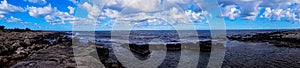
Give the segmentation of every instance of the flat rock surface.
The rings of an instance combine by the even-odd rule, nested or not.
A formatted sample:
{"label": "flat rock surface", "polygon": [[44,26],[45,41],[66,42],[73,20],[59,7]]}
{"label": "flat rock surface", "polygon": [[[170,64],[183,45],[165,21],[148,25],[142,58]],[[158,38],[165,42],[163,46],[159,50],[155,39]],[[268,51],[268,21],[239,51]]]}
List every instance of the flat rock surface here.
{"label": "flat rock surface", "polygon": [[73,53],[73,50],[71,46],[61,46],[57,45],[44,50],[41,50],[34,54],[28,57],[23,61],[19,62],[16,64],[11,67],[13,68],[75,68],[76,66],[76,64]]}

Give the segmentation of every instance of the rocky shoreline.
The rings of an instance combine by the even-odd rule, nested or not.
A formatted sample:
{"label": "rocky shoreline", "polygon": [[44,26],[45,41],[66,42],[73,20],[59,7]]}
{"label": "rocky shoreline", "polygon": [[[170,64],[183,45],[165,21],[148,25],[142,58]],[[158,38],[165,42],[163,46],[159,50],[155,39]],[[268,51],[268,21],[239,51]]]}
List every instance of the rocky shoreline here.
{"label": "rocky shoreline", "polygon": [[[33,64],[32,63],[24,64],[28,61],[30,61],[38,63],[43,63],[50,64],[49,60],[50,61],[52,61],[54,59],[64,59],[62,58],[57,57],[62,52],[66,52],[64,51],[58,51],[65,49],[65,48],[64,48],[58,50],[50,49],[53,48],[57,49],[59,47],[67,47],[71,46],[71,39],[69,39],[65,37],[65,33],[59,32],[53,32],[33,31],[22,31],[4,30],[0,30],[0,41],[3,41],[1,42],[0,43],[0,68],[7,68],[12,66],[12,68],[20,68],[18,67],[22,66],[21,68],[25,67],[29,67]],[[44,67],[45,64],[41,65],[43,66],[38,66],[39,64],[35,65],[32,66],[34,67]],[[56,58],[47,58],[47,56],[56,56]],[[44,54],[43,54],[40,56],[39,56],[41,52],[42,54],[44,50]],[[67,50],[71,50],[73,49],[68,49],[66,48],[66,51]],[[58,52],[56,53],[50,54],[53,52]],[[41,59],[37,59],[39,58],[43,58],[43,60]],[[72,54],[67,54],[70,55],[74,55]],[[67,58],[71,59],[70,57]],[[57,63],[59,62],[54,62]]]}
{"label": "rocky shoreline", "polygon": [[300,48],[300,30],[291,30],[289,31],[280,31],[268,33],[264,33],[250,34],[242,34],[230,36],[227,36],[227,38],[231,40],[235,40],[245,42],[267,42],[276,46],[281,47],[287,47],[296,48]]}
{"label": "rocky shoreline", "polygon": [[[32,31],[22,31],[0,30],[0,40],[4,42],[0,42],[0,68],[30,68],[34,67],[41,68],[54,68],[52,67],[61,68],[76,68],[77,64],[74,58],[73,49],[72,39],[67,37],[66,38],[66,33],[62,32],[54,32]],[[284,47],[299,48],[300,34],[300,30],[294,30],[290,31],[281,31],[268,33],[246,34],[235,35],[226,37],[230,40],[235,40],[245,42],[267,42],[279,47]],[[197,44],[200,48],[201,56],[209,57],[211,49],[211,41],[201,41],[193,43],[179,43],[161,44],[166,46],[167,50],[167,54],[166,58],[163,63],[158,67],[175,67],[178,62],[181,50],[193,50],[194,47],[182,46],[185,45],[193,45]],[[106,44],[98,44],[92,43],[96,45],[96,51],[88,52],[85,54],[91,54],[97,52],[100,60],[106,67],[120,68],[124,67],[117,59],[112,50],[111,46]],[[149,44],[139,44],[129,43],[121,45],[130,45],[127,49],[131,51],[135,56],[141,60],[147,59],[151,53],[149,49]],[[199,65],[206,65],[209,59],[205,58],[200,58],[201,64]],[[225,66],[228,65],[230,66],[231,62],[237,62],[233,60],[231,61],[226,61]],[[155,48],[157,49],[164,48],[159,46]],[[86,50],[85,48],[80,50]],[[232,57],[238,57],[237,55]],[[235,52],[231,54],[236,54]],[[84,62],[78,62],[83,63],[84,66]],[[236,53],[239,54],[239,52]]]}
{"label": "rocky shoreline", "polygon": [[[201,42],[193,43],[181,43],[163,44],[140,44],[130,43],[119,45],[122,47],[131,51],[134,56],[140,60],[144,60],[148,59],[151,55],[149,55],[153,52],[149,50],[150,46],[154,46],[152,48],[154,47],[154,50],[163,50],[164,47],[166,47],[167,53],[166,58],[163,64],[160,65],[159,68],[170,67],[176,67],[176,66],[178,62],[174,62],[174,61],[178,61],[179,59],[180,54],[181,50],[194,50],[195,48],[194,44],[195,45],[200,45],[195,47],[199,47],[201,54],[205,54],[209,56],[209,54],[207,54],[211,52],[211,45],[212,41],[199,41]],[[97,45],[96,49],[100,60],[104,65],[105,66],[109,68],[125,68],[117,59],[114,53],[113,52],[112,48],[110,45],[100,44],[95,44]],[[183,47],[181,46],[187,46],[185,47],[181,48]],[[129,45],[128,46],[128,47],[125,46]],[[204,60],[209,60],[207,59],[206,59]],[[206,64],[204,63],[203,63],[204,65]],[[188,46],[191,45],[193,46]],[[162,45],[164,46],[161,46]]]}
{"label": "rocky shoreline", "polygon": [[[74,57],[72,45],[72,39],[67,37],[66,38],[66,33],[62,32],[54,32],[32,31],[21,31],[5,30],[1,30],[0,33],[0,40],[4,42],[0,42],[0,49],[1,47],[0,54],[0,64],[1,68],[29,68],[36,67],[41,68],[39,67],[45,68],[49,67],[51,68],[55,67],[64,68],[75,68],[77,65],[75,60]],[[117,60],[112,51],[110,47],[106,45],[97,45],[96,50],[98,54],[98,56],[101,62],[107,67],[116,67],[118,68],[123,67],[121,63]],[[132,43],[133,44],[129,44],[130,49],[136,55],[140,57],[140,59],[144,57],[149,55],[152,51],[149,51],[149,45],[140,45]],[[177,52],[181,50],[182,50],[181,45],[197,44],[195,43],[184,43],[180,44],[178,43],[176,44],[165,44],[167,48],[168,52]],[[200,47],[201,47],[200,51],[206,52],[210,52],[211,48],[211,41],[205,41],[201,42],[198,42],[199,46]],[[188,48],[184,48],[182,49],[193,48],[191,47],[186,47]],[[94,53],[95,52],[90,52],[86,54]]]}

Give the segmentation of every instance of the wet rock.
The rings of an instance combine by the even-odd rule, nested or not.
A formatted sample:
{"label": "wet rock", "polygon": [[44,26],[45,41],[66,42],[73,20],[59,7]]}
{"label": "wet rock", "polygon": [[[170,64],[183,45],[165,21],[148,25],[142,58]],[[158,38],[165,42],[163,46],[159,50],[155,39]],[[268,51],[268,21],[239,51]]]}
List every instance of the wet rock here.
{"label": "wet rock", "polygon": [[177,43],[173,44],[166,44],[167,50],[170,51],[180,51],[181,49],[181,44]]}
{"label": "wet rock", "polygon": [[275,46],[282,47],[289,47],[296,48],[300,47],[300,34],[297,33],[300,33],[299,29],[294,31],[282,31],[267,33],[261,33],[253,34],[237,35],[227,36],[228,39],[233,40],[241,41],[246,42],[268,42],[275,45]]}
{"label": "wet rock", "polygon": [[121,63],[120,62],[116,62],[112,60],[108,60],[104,62],[106,67],[109,68],[123,68]]}
{"label": "wet rock", "polygon": [[109,57],[109,49],[108,48],[104,48],[104,47],[99,46],[97,47],[96,47],[98,55],[101,61],[102,60],[110,58]]}
{"label": "wet rock", "polygon": [[200,41],[202,42],[198,42],[200,47],[200,51],[205,52],[211,52],[212,46],[211,48],[212,44],[212,41]]}
{"label": "wet rock", "polygon": [[136,44],[128,44],[130,48],[131,51],[140,55],[145,56],[150,54],[151,53],[149,49],[149,45],[147,44],[138,45]]}
{"label": "wet rock", "polygon": [[57,43],[62,43],[63,41],[64,40],[60,37],[57,37],[56,39]]}

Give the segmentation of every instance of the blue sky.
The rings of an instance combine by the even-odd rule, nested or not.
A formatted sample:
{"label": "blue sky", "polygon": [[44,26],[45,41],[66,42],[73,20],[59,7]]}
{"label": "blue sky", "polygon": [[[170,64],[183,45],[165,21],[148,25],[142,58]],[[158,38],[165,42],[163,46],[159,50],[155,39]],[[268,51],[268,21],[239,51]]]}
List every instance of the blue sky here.
{"label": "blue sky", "polygon": [[[200,8],[197,4],[205,5],[200,7],[211,7],[204,2],[199,2],[192,0],[149,0],[151,1],[143,0],[75,0],[5,0],[1,0],[0,9],[0,25],[4,25],[8,28],[30,28],[36,30],[68,30],[77,29],[82,30],[86,29],[105,30],[111,30],[112,28],[116,28],[121,30],[125,28],[122,27],[132,27],[137,30],[170,30],[175,29],[171,26],[181,25],[179,26],[184,30],[189,30],[190,25],[199,30],[205,30],[209,29],[209,22],[208,18],[217,19],[217,18],[225,21],[220,21],[220,23],[225,23],[226,29],[295,29],[300,28],[300,0],[218,0],[218,5],[221,9],[219,14],[212,14],[209,12]],[[218,15],[214,17],[210,15]],[[114,24],[119,24],[117,26]]]}

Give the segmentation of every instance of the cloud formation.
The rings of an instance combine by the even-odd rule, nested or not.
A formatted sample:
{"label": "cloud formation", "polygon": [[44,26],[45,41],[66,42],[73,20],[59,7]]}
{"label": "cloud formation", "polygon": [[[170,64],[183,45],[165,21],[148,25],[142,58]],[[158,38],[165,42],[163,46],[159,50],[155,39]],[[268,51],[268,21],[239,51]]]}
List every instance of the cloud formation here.
{"label": "cloud formation", "polygon": [[3,0],[2,2],[1,0],[0,9],[0,20],[3,20],[7,22],[22,22],[22,20],[18,18],[15,18],[11,16],[10,18],[6,18],[5,15],[19,12],[25,12],[25,10],[21,7],[16,6],[8,3],[7,0]]}
{"label": "cloud formation", "polygon": [[27,10],[29,10],[29,15],[37,18],[42,17],[44,17],[48,15],[52,15],[56,14],[54,13],[58,11],[57,8],[52,8],[51,4],[47,5],[49,6],[41,7],[27,7]]}
{"label": "cloud formation", "polygon": [[88,11],[88,18],[90,18],[96,20],[102,19],[106,17],[110,18],[114,23],[115,19],[118,22],[130,22],[126,24],[137,25],[158,25],[175,24],[195,22],[201,22],[205,19],[204,15],[208,13],[201,12],[187,11],[187,8],[191,6],[194,1],[192,0],[149,0],[151,1],[145,0],[99,0],[102,2],[108,2],[104,5],[102,5],[98,3],[89,2],[85,2],[79,6],[81,6]]}
{"label": "cloud formation", "polygon": [[66,7],[69,9],[69,13],[72,14],[74,14],[75,8],[70,6]]}
{"label": "cloud formation", "polygon": [[67,12],[59,11],[56,7],[52,7],[50,3],[48,6],[40,7],[27,7],[28,12],[30,16],[37,18],[42,18],[47,22],[51,23],[52,24],[58,24],[73,23],[71,24],[78,23],[90,23],[86,21],[89,21],[85,18],[82,18],[76,17],[72,15],[70,15],[74,13],[74,8],[70,6],[68,6],[68,9],[71,11]]}
{"label": "cloud formation", "polygon": [[16,18],[12,16],[8,19],[7,18],[7,22],[18,22],[16,23],[20,22],[24,22],[19,18]]}
{"label": "cloud formation", "polygon": [[26,11],[21,7],[20,7],[7,3],[7,0],[3,0],[2,2],[1,0],[0,9],[0,15],[10,14],[11,13],[22,12]]}
{"label": "cloud formation", "polygon": [[[299,6],[300,2],[299,0],[258,0],[260,1],[254,0],[218,0],[220,4],[220,6],[222,6],[224,17],[231,19],[229,20],[234,20],[237,18],[249,20],[254,20],[257,18],[265,18],[271,21],[279,21],[283,19],[287,19],[285,20],[290,21],[296,22],[297,20],[294,16],[300,13],[295,10],[299,8],[295,6]],[[231,11],[227,11],[233,9],[237,9],[238,12],[241,12],[233,15]],[[233,4],[236,7],[232,8]],[[260,12],[263,10],[265,12]],[[263,15],[258,15],[261,14]]]}
{"label": "cloud formation", "polygon": [[[0,6],[0,20],[4,20],[10,22],[25,22],[19,18],[12,17],[10,14],[21,12],[29,13],[27,14],[33,17],[42,19],[46,22],[58,24],[62,24],[69,23],[73,24],[77,23],[82,24],[90,23],[91,24],[110,25],[116,22],[129,22],[125,25],[134,25],[143,26],[176,24],[197,23],[208,22],[205,17],[210,15],[210,13],[203,10],[198,6],[196,0],[88,0],[91,2],[79,2],[79,0],[69,0],[66,2],[72,2],[71,5],[67,5],[63,7],[58,7],[49,3],[47,6],[47,0],[23,0],[27,2],[42,4],[45,4],[46,6],[42,5],[38,6],[25,6],[21,7],[10,4],[5,0],[2,0]],[[255,20],[259,18],[267,19],[269,21],[279,21],[296,22],[300,22],[300,0],[218,0],[222,13],[219,14],[219,17],[225,18],[233,21],[238,19],[247,20]],[[74,16],[75,10],[82,9],[87,10],[87,18],[83,18]],[[206,6],[200,6],[203,7],[211,7],[208,5]],[[72,4],[74,2],[75,6]],[[60,9],[64,8],[64,10]],[[112,23],[105,23],[110,22]]]}
{"label": "cloud formation", "polygon": [[68,0],[71,2],[75,4],[79,3],[78,2],[78,0]]}
{"label": "cloud formation", "polygon": [[46,4],[48,2],[45,0],[23,0],[25,1],[33,3],[42,4]]}

